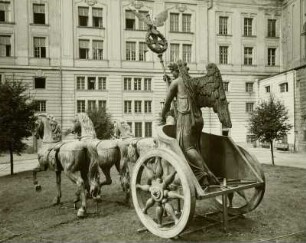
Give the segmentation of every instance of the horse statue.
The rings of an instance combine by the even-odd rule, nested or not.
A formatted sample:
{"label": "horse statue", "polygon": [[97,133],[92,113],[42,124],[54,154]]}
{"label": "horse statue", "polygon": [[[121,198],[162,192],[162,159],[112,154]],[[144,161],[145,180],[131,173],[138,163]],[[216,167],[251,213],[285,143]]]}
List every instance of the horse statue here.
{"label": "horse statue", "polygon": [[110,169],[115,165],[116,169],[120,174],[120,161],[121,157],[117,139],[113,139],[101,140],[97,139],[97,138],[93,123],[86,113],[78,113],[73,120],[73,124],[71,128],[67,129],[66,134],[73,133],[77,135],[77,139],[85,143],[90,143],[93,150],[95,150],[98,156],[98,164],[102,171],[105,177],[105,180],[101,182],[93,188],[90,189],[96,193],[100,193],[102,186],[112,184],[112,180],[110,174]]}
{"label": "horse statue", "polygon": [[[53,201],[54,205],[59,204],[61,197],[61,172],[63,171],[70,180],[78,186],[77,197],[75,201],[75,206],[76,208],[76,203],[81,196],[81,206],[78,210],[77,215],[79,217],[84,217],[86,213],[86,194],[85,190],[89,191],[89,187],[95,188],[97,183],[98,185],[99,177],[96,151],[92,149],[92,145],[91,147],[80,141],[76,141],[62,142],[62,135],[60,126],[56,120],[50,114],[38,114],[35,126],[34,134],[38,139],[42,139],[42,146],[38,152],[38,159],[39,165],[33,169],[33,181],[36,191],[40,191],[41,187],[38,183],[36,173],[42,171],[49,169],[54,170],[56,174],[57,194]],[[92,192],[92,196],[95,197],[95,196]]]}

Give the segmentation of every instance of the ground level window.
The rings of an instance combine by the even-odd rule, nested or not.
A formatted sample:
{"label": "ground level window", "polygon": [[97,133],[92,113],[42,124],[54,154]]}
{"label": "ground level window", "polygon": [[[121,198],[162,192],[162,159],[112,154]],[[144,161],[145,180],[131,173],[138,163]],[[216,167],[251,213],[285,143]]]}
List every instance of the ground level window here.
{"label": "ground level window", "polygon": [[44,100],[36,100],[36,111],[39,112],[46,112],[46,101]]}

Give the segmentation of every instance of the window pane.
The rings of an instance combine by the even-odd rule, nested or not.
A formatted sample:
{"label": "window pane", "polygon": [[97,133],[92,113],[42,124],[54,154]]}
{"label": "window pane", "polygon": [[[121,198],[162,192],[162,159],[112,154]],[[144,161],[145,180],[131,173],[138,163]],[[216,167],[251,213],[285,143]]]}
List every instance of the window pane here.
{"label": "window pane", "polygon": [[151,78],[145,78],[144,81],[144,90],[149,91],[151,90]]}
{"label": "window pane", "polygon": [[170,13],[170,31],[177,32],[179,31],[179,14],[177,13]]}
{"label": "window pane", "polygon": [[176,62],[179,58],[179,44],[170,44],[170,62]]}
{"label": "window pane", "polygon": [[152,137],[152,122],[145,122],[145,137]]}
{"label": "window pane", "polygon": [[183,14],[182,17],[182,31],[185,32],[191,32],[191,14]]}
{"label": "window pane", "polygon": [[88,85],[87,87],[88,89],[89,90],[95,90],[95,86],[96,78],[94,77],[88,77],[88,83],[87,81]]}
{"label": "window pane", "polygon": [[6,57],[11,56],[11,51],[10,36],[0,36],[0,56],[2,57]]}
{"label": "window pane", "polygon": [[268,65],[271,66],[275,66],[275,58],[276,48],[268,48]]}
{"label": "window pane", "polygon": [[144,42],[139,42],[139,61],[146,61],[146,53],[148,52],[146,43]]}
{"label": "window pane", "polygon": [[84,90],[85,88],[85,77],[77,77],[77,90]]}
{"label": "window pane", "polygon": [[80,113],[84,113],[85,111],[85,101],[83,100],[77,100],[77,112]]}
{"label": "window pane", "polygon": [[103,12],[102,8],[94,8],[92,9],[93,19],[93,27],[97,27],[102,28],[103,26]]}
{"label": "window pane", "polygon": [[268,19],[268,37],[275,37],[276,35],[276,20],[274,19]]}
{"label": "window pane", "polygon": [[142,137],[142,123],[140,122],[135,122],[135,137]]}
{"label": "window pane", "polygon": [[[147,28],[148,28],[146,23],[144,21],[140,20],[139,21],[139,28],[137,29],[142,30],[147,30]],[[143,14],[145,16],[149,15],[149,12],[147,11],[139,11],[139,13]]]}
{"label": "window pane", "polygon": [[126,60],[136,60],[136,42],[126,42]]}
{"label": "window pane", "polygon": [[183,44],[183,61],[189,63],[191,62],[191,45],[187,44]]}
{"label": "window pane", "polygon": [[95,40],[92,43],[92,45],[93,59],[98,60],[102,60],[103,58],[103,41]]}
{"label": "window pane", "polygon": [[227,29],[228,17],[220,16],[219,19],[219,34],[222,35],[226,35],[228,34]]}
{"label": "window pane", "polygon": [[253,19],[251,18],[244,18],[244,36],[252,36],[252,23]]}
{"label": "window pane", "polygon": [[125,15],[126,13],[126,29],[130,30],[134,30],[135,28],[135,17],[134,13],[130,10],[126,10]]}
{"label": "window pane", "polygon": [[228,46],[220,46],[219,49],[219,60],[220,64],[228,64]]}

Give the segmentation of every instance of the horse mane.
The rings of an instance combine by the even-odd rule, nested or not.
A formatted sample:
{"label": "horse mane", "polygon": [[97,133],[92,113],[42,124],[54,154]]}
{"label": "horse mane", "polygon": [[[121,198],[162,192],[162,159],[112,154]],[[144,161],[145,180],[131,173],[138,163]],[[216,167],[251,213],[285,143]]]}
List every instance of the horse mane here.
{"label": "horse mane", "polygon": [[77,116],[81,126],[81,137],[84,138],[96,138],[96,134],[94,126],[92,120],[88,117],[87,113],[78,113]]}

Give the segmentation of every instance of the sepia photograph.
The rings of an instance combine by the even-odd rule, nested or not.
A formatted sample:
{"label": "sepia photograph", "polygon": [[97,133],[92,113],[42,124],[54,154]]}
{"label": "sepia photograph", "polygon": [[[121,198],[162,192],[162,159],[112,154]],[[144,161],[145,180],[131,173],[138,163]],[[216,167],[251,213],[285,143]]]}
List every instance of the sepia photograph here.
{"label": "sepia photograph", "polygon": [[208,242],[306,242],[306,0],[0,0],[0,242]]}

